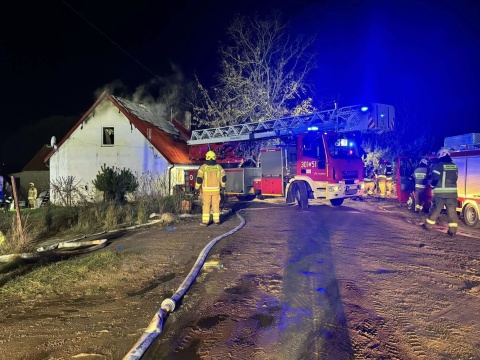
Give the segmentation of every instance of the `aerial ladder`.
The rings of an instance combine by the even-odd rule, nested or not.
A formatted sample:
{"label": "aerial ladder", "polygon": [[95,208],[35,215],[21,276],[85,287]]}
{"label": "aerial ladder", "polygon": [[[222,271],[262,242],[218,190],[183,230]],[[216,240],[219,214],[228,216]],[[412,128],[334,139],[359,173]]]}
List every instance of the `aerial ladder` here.
{"label": "aerial ladder", "polygon": [[305,132],[309,129],[315,128],[319,131],[333,131],[337,132],[356,131],[380,132],[393,130],[394,125],[395,111],[392,105],[374,103],[369,105],[358,105],[313,112],[311,113],[257,122],[232,125],[222,127],[193,130],[188,144],[193,145],[226,142],[254,140],[293,135],[297,135]]}
{"label": "aerial ladder", "polygon": [[372,103],[365,105],[357,105],[318,111],[310,113],[257,122],[231,125],[221,127],[193,130],[189,141],[191,157],[200,160],[209,149],[216,151],[226,144],[249,142],[257,140],[278,139],[294,139],[294,144],[261,149],[259,163],[255,166],[227,169],[227,184],[226,193],[240,197],[286,196],[288,202],[297,201],[301,208],[308,208],[308,199],[327,199],[334,205],[341,205],[344,199],[356,196],[361,192],[363,177],[363,168],[358,133],[371,132],[380,133],[393,130],[395,119],[395,111],[392,105]]}

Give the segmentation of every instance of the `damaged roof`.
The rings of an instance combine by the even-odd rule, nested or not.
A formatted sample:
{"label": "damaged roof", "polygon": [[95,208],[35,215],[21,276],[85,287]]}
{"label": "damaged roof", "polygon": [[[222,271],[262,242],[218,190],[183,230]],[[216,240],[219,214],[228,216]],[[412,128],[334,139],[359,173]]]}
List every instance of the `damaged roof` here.
{"label": "damaged roof", "polygon": [[[57,145],[59,148],[102,101],[110,100],[142,134],[170,164],[198,164],[190,159],[187,142],[189,135],[189,130],[182,126],[179,121],[174,121],[178,128],[171,122],[154,115],[152,111],[146,106],[142,104],[135,103],[129,100],[109,94],[103,93],[86,113],[80,119]],[[54,149],[44,159],[45,163],[53,155]]]}

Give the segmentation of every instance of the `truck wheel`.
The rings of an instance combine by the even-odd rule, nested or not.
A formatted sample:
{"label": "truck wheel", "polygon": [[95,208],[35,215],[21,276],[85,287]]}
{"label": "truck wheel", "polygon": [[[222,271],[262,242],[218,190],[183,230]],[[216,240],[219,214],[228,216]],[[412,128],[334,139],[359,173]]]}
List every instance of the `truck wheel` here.
{"label": "truck wheel", "polygon": [[464,207],[463,212],[463,219],[466,225],[472,227],[476,226],[479,220],[479,215],[478,210],[476,206],[470,203]]}
{"label": "truck wheel", "polygon": [[415,208],[416,204],[415,198],[413,194],[414,193],[410,193],[406,205],[407,209],[413,212],[415,212]]}
{"label": "truck wheel", "polygon": [[334,206],[341,206],[343,203],[344,199],[342,198],[340,199],[331,199],[330,201],[333,207]]}
{"label": "truck wheel", "polygon": [[300,182],[296,185],[295,190],[295,194],[299,208],[303,210],[308,208],[308,197],[307,190],[306,186],[304,182]]}

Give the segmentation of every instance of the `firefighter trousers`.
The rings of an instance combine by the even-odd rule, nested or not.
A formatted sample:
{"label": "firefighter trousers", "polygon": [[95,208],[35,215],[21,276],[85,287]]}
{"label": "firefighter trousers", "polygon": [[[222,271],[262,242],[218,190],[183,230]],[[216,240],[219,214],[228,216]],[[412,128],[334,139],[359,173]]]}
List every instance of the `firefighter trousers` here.
{"label": "firefighter trousers", "polygon": [[202,205],[202,223],[206,224],[210,224],[210,212],[212,212],[213,222],[218,224],[220,221],[220,205],[221,197],[220,193],[210,194],[208,192],[204,191],[202,195],[203,204]]}
{"label": "firefighter trousers", "polygon": [[383,198],[387,197],[386,196],[386,178],[382,177],[379,177],[377,181],[378,188],[380,197]]}
{"label": "firefighter trousers", "polygon": [[425,188],[415,188],[415,212],[422,212],[425,201]]}
{"label": "firefighter trousers", "polygon": [[373,195],[375,188],[375,182],[372,180],[364,180],[364,195]]}
{"label": "firefighter trousers", "polygon": [[392,194],[393,188],[393,179],[388,177],[387,177],[385,182],[386,194],[388,196],[390,196]]}
{"label": "firefighter trousers", "polygon": [[458,225],[458,218],[456,210],[457,202],[457,198],[440,198],[435,196],[434,199],[432,208],[430,213],[425,223],[426,227],[429,228],[433,227],[435,225],[436,221],[445,205],[447,211],[448,231],[449,233],[454,234],[456,233]]}

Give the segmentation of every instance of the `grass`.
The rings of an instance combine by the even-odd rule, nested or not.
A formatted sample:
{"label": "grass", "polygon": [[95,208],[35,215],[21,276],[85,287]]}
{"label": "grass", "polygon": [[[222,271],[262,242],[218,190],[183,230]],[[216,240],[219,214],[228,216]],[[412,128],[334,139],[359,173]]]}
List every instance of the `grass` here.
{"label": "grass", "polygon": [[170,212],[176,214],[181,213],[181,196],[172,195],[155,198],[141,199],[132,203],[126,203],[121,205],[112,203],[100,203],[71,206],[56,206],[51,204],[42,208],[33,210],[27,209],[21,209],[21,232],[17,222],[17,216],[15,212],[0,212],[0,255],[33,251],[40,242],[48,239],[97,233],[106,230],[113,230],[128,226],[147,223],[149,214]]}
{"label": "grass", "polygon": [[[123,272],[128,273],[129,263],[141,264],[141,255],[127,252],[112,252],[104,251],[53,263],[36,268],[25,275],[13,279],[0,288],[0,296],[5,300],[26,300],[40,298],[47,298],[65,295],[69,297],[78,298],[95,295],[104,295],[108,293],[121,281]],[[105,275],[116,272],[117,281]]]}
{"label": "grass", "polygon": [[[148,223],[148,214],[169,212],[177,214],[181,211],[181,196],[165,196],[158,198],[154,197],[120,205],[111,203],[100,203],[75,206],[56,206],[51,204],[36,210],[21,209],[21,232],[18,223],[16,212],[0,212],[0,255],[34,252],[38,245],[46,240],[66,240],[107,230],[113,230],[127,226]],[[116,252],[100,251],[90,254],[85,254],[68,260],[54,261],[47,264],[38,263],[27,266],[17,263],[0,266],[0,297],[6,300],[48,298],[57,296],[78,298],[95,295],[112,296],[116,288],[125,288],[131,285],[134,275],[139,275],[142,271],[146,274],[149,269],[143,269],[144,265],[140,255],[126,252]]]}

